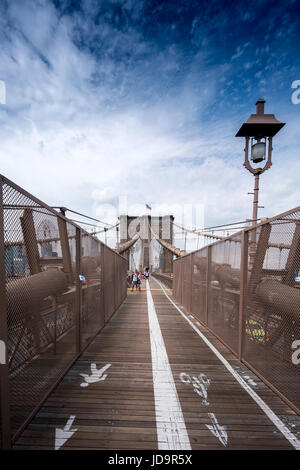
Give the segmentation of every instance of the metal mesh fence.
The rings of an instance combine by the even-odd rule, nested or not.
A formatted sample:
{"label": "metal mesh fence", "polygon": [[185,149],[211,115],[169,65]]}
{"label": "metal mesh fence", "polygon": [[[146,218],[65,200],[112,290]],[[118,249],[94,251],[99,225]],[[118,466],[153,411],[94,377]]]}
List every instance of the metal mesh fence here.
{"label": "metal mesh fence", "polygon": [[104,324],[104,311],[102,303],[101,294],[102,287],[101,284],[101,251],[103,248],[99,242],[87,234],[83,232],[81,242],[82,252],[81,265],[81,273],[84,277],[84,280],[82,284],[82,300],[81,321],[82,345],[84,346],[93,336],[95,331],[99,330]]}
{"label": "metal mesh fence", "polygon": [[239,235],[230,239],[216,244],[211,247],[211,277],[208,295],[210,300],[208,311],[208,327],[226,343],[234,352],[238,353],[238,330],[240,291],[240,262],[241,240]]}
{"label": "metal mesh fence", "polygon": [[127,261],[95,238],[5,178],[0,176],[0,271],[0,354],[4,344],[5,360],[0,356],[0,434],[2,447],[9,447],[11,442],[32,417],[46,397],[78,356],[82,350],[100,330],[126,296],[126,279]]}
{"label": "metal mesh fence", "polygon": [[192,268],[192,256],[187,256],[183,258],[182,263],[183,261],[182,268],[182,275],[181,279],[182,285],[182,305],[186,306],[186,307],[190,312],[191,310],[191,290]]}
{"label": "metal mesh fence", "polygon": [[197,316],[201,322],[206,323],[207,295],[207,250],[205,247],[201,252],[197,252],[192,255],[192,291],[191,308],[191,312]]}
{"label": "metal mesh fence", "polygon": [[249,230],[249,240],[256,240],[249,251],[249,265],[252,269],[249,273],[249,279],[245,305],[245,313],[243,359],[249,364],[285,397],[300,410],[300,264],[300,211],[295,211],[261,226],[259,230]]}
{"label": "metal mesh fence", "polygon": [[173,294],[179,303],[181,303],[181,269],[182,263],[173,263]]}
{"label": "metal mesh fence", "polygon": [[175,261],[173,280],[173,296],[187,311],[192,313],[234,352],[239,359],[245,363],[290,405],[296,412],[300,413],[300,232],[300,208],[295,209],[271,219],[266,222],[203,248]]}
{"label": "metal mesh fence", "polygon": [[115,309],[115,303],[114,286],[116,281],[115,279],[115,275],[114,254],[105,246],[104,253],[104,288],[105,294],[104,298],[105,302],[105,321],[108,321],[112,315]]}

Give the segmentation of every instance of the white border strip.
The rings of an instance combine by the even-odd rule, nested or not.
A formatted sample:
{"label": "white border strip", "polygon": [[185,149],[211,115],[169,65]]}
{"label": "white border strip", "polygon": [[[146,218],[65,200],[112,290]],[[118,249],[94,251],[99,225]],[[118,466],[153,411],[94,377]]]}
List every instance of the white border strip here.
{"label": "white border strip", "polygon": [[[192,450],[187,432],[183,415],[167,353],[156,312],[152,296],[151,291],[147,289],[148,316],[150,335],[153,379],[156,419],[158,446],[158,450]],[[149,287],[149,283],[147,279],[147,288]]]}
{"label": "white border strip", "polygon": [[[227,369],[246,391],[264,412],[277,428],[291,444],[296,450],[300,450],[300,442],[297,438],[285,425],[280,419],[259,396],[245,381],[233,368],[217,349],[213,345],[205,336],[181,310],[168,295],[164,289],[163,291],[169,300],[195,331],[196,331],[201,338],[214,353]],[[159,285],[163,288],[162,284],[157,280],[153,278]]]}

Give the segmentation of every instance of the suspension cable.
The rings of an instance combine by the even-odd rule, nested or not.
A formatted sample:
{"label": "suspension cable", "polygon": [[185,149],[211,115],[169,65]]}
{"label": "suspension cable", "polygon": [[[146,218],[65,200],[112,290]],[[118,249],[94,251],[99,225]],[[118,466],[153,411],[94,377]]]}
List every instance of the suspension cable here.
{"label": "suspension cable", "polygon": [[100,220],[86,215],[70,209],[65,207],[60,206],[52,206],[53,209],[59,209],[64,211],[68,211],[86,218],[92,220],[93,220],[102,224],[107,225],[113,227],[113,225],[102,221]]}
{"label": "suspension cable", "polygon": [[204,232],[206,230],[209,230],[221,227],[229,227],[233,225],[237,225],[242,224],[249,222],[257,221],[262,220],[259,218],[257,219],[247,219],[243,221],[231,223],[220,225],[216,226],[208,227],[203,228]]}
{"label": "suspension cable", "polygon": [[[207,230],[209,230],[216,229],[222,227],[226,227],[222,230],[230,230],[231,229],[230,227],[234,225],[238,225],[261,220],[260,218],[256,219],[245,219],[247,220],[237,222],[219,225],[217,226],[205,227],[201,230],[195,228],[194,230],[191,230],[191,233],[194,233],[203,232]],[[174,225],[183,230],[187,230],[188,231],[190,229],[184,229],[186,228],[179,225],[178,225],[174,222],[172,222]],[[247,226],[243,227],[237,227],[237,229],[243,229],[249,227]],[[219,231],[223,231],[221,230],[219,230]]]}
{"label": "suspension cable", "polygon": [[104,229],[97,231],[91,232],[91,235],[93,235],[106,232],[113,229],[114,228],[115,228],[121,224],[119,223],[117,223],[117,224],[113,226],[108,228],[106,226]]}
{"label": "suspension cable", "polygon": [[70,219],[71,221],[79,223],[86,225],[92,226],[95,227],[96,225],[97,224],[93,224],[82,221],[75,219]]}
{"label": "suspension cable", "polygon": [[195,230],[197,229],[192,230],[190,229],[186,229],[186,228],[179,225],[174,222],[172,222],[174,225],[186,232],[192,233],[197,235],[201,235],[205,237],[218,239],[222,239],[226,238],[218,235],[210,234],[204,232],[198,231]]}

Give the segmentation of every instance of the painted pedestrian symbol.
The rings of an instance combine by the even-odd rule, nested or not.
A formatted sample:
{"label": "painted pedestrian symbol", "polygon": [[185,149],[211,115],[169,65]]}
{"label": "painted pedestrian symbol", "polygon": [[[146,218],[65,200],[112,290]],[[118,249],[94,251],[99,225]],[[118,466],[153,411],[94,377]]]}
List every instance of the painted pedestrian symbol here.
{"label": "painted pedestrian symbol", "polygon": [[212,425],[206,425],[209,430],[217,437],[224,446],[227,446],[228,438],[227,432],[226,429],[227,429],[225,426],[221,426],[218,422],[216,417],[214,413],[208,413],[209,416],[212,422]]}
{"label": "painted pedestrian symbol", "polygon": [[76,416],[72,415],[71,415],[67,422],[67,423],[63,429],[56,428],[55,439],[55,450],[59,450],[65,443],[68,439],[70,439],[77,430],[78,429],[71,429],[71,428]]}
{"label": "painted pedestrian symbol", "polygon": [[[181,381],[185,384],[192,384],[195,392],[201,397],[203,397],[202,404],[208,407],[209,403],[207,400],[208,395],[207,391],[209,386],[211,382],[209,378],[205,374],[201,373],[197,376],[191,376],[184,372],[179,375]],[[228,438],[227,434],[226,427],[219,424],[216,417],[214,413],[207,413],[210,419],[212,424],[206,425],[213,435],[218,438],[221,443],[225,446],[227,446]]]}
{"label": "painted pedestrian symbol", "polygon": [[195,376],[191,377],[187,374],[183,372],[179,375],[180,379],[183,383],[187,384],[191,383],[193,385],[195,393],[196,393],[203,398],[202,403],[203,405],[207,406],[210,404],[207,400],[207,390],[210,384],[210,380],[205,374],[201,373],[200,373],[198,377]]}
{"label": "painted pedestrian symbol", "polygon": [[101,375],[112,365],[110,364],[106,365],[102,368],[98,370],[96,365],[95,363],[91,363],[91,375],[86,374],[82,373],[80,374],[83,378],[84,376],[84,380],[85,381],[80,384],[81,387],[88,387],[89,384],[95,383],[100,381],[104,381],[107,377],[107,374]]}

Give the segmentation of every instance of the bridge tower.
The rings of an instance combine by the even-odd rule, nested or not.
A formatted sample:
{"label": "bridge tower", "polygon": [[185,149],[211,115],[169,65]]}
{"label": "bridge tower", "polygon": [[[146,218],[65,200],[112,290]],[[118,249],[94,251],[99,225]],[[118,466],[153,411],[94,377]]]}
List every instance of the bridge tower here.
{"label": "bridge tower", "polygon": [[[173,215],[159,216],[142,215],[138,217],[126,215],[120,215],[120,245],[132,239],[137,234],[139,234],[142,242],[142,249],[141,260],[139,268],[141,270],[148,266],[151,270],[150,261],[150,247],[151,239],[154,238],[154,235],[163,240],[173,244],[173,226],[172,222],[174,219]],[[163,273],[171,273],[173,269],[173,255],[167,249],[163,248],[162,257],[160,265]]]}

